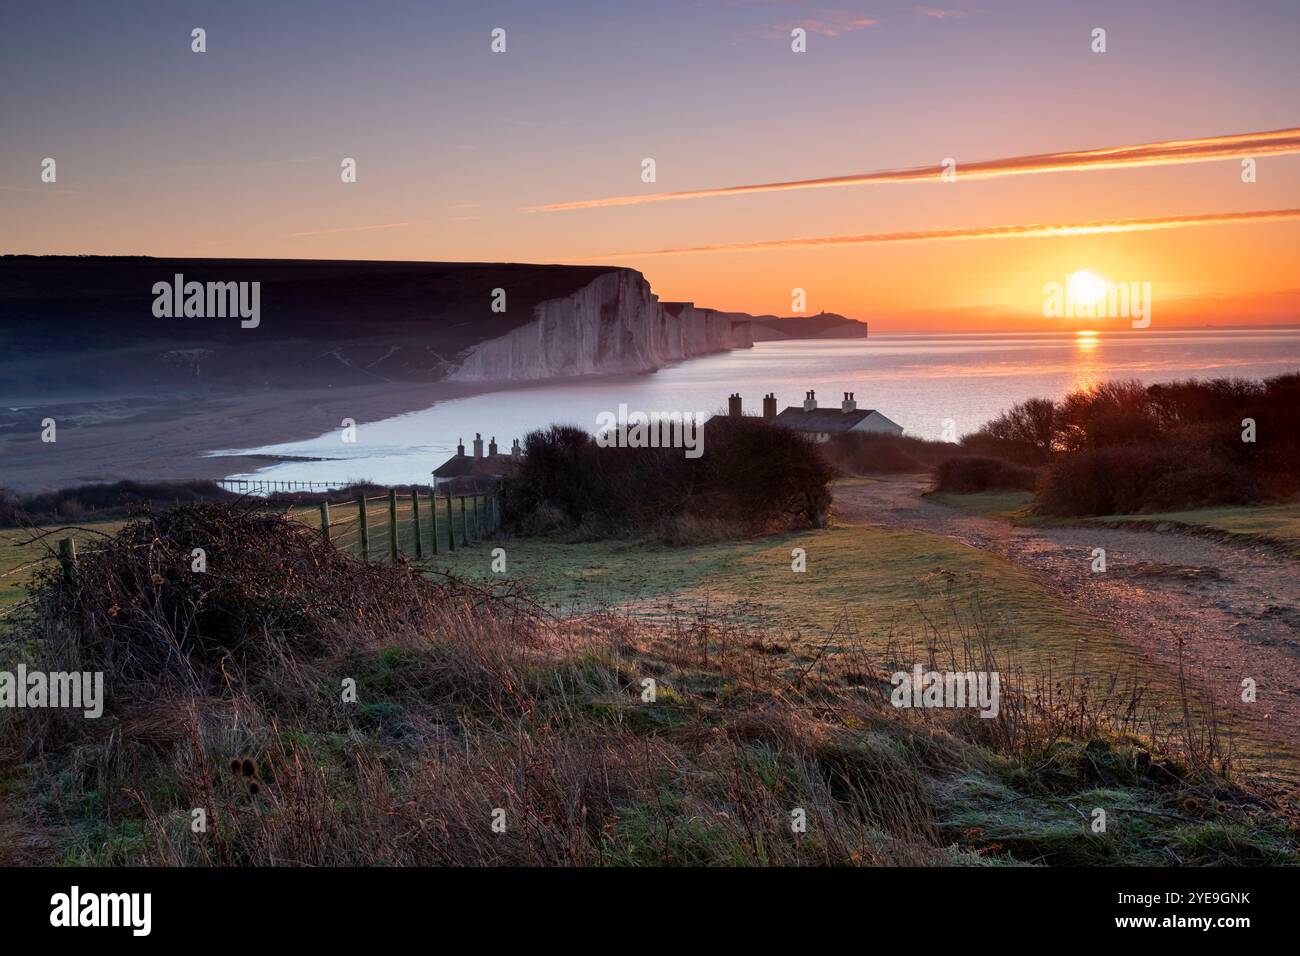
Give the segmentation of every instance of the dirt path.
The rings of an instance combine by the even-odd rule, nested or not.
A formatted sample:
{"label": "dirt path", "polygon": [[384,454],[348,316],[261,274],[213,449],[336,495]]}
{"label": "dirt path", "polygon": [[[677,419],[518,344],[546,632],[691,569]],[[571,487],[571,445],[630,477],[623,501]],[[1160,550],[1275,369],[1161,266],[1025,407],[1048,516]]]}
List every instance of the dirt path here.
{"label": "dirt path", "polygon": [[[1085,527],[1019,527],[1002,520],[966,513],[921,497],[926,479],[904,476],[835,490],[836,519],[841,523],[917,529],[945,536],[1010,560],[1085,613],[1106,623],[1151,659],[1177,671],[1179,641],[1189,675],[1198,675],[1219,708],[1279,742],[1295,761],[1300,758],[1300,564],[1267,550],[1187,535]],[[1241,702],[1242,679],[1250,677],[1257,682],[1257,702]],[[1092,572],[1092,551],[1105,549],[1107,572]]]}

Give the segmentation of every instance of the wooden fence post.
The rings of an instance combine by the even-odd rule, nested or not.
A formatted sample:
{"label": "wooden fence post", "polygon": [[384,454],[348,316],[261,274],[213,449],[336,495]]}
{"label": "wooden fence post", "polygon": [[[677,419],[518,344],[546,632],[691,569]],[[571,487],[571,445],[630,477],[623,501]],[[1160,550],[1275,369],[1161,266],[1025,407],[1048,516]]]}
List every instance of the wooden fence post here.
{"label": "wooden fence post", "polygon": [[412,493],[411,497],[412,503],[413,530],[414,540],[414,553],[417,560],[423,557],[422,537],[421,533],[419,509],[419,494],[417,486],[412,486]]}
{"label": "wooden fence post", "polygon": [[389,499],[390,543],[390,557],[393,562],[397,561],[399,554],[399,533],[398,522],[397,493],[395,488],[390,488]]}
{"label": "wooden fence post", "polygon": [[368,562],[369,558],[369,548],[368,519],[366,501],[364,495],[357,496],[357,502],[359,510],[359,522],[360,544],[361,552],[363,560]]}
{"label": "wooden fence post", "polygon": [[469,543],[468,534],[467,515],[465,497],[463,494],[460,498],[460,511],[462,522],[462,547],[468,547]]}
{"label": "wooden fence post", "polygon": [[77,563],[75,539],[69,537],[59,540],[59,558],[62,566],[65,583],[70,586],[75,586],[77,574],[76,561]]}
{"label": "wooden fence post", "polygon": [[447,488],[447,510],[448,532],[448,541],[449,551],[455,551],[454,524],[454,516],[451,489],[451,485],[448,481]]}
{"label": "wooden fence post", "polygon": [[473,495],[473,508],[475,532],[475,540],[482,540],[482,531],[479,502],[479,494]]}
{"label": "wooden fence post", "polygon": [[432,553],[436,556],[439,552],[438,509],[438,502],[435,483],[432,489],[430,505],[432,536]]}
{"label": "wooden fence post", "polygon": [[320,504],[321,527],[324,538],[327,543],[331,543],[329,503],[323,500]]}

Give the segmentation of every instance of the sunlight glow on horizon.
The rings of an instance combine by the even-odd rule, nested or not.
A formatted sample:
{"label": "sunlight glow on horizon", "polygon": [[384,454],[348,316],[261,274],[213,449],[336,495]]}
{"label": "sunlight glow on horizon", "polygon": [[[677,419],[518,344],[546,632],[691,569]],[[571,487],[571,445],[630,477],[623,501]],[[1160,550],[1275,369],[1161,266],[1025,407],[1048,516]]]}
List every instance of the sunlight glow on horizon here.
{"label": "sunlight glow on horizon", "polygon": [[1100,276],[1086,270],[1079,270],[1068,276],[1066,286],[1066,293],[1075,303],[1093,308],[1107,299],[1107,280]]}

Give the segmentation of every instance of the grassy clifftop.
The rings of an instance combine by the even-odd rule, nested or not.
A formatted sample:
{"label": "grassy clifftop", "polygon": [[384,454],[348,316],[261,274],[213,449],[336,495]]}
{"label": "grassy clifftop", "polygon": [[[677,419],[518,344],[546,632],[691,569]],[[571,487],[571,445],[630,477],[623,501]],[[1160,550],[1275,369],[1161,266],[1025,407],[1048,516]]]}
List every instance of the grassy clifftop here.
{"label": "grassy clifftop", "polygon": [[[1272,799],[1224,776],[1212,753],[1179,750],[1177,734],[1150,738],[1128,710],[1131,699],[1072,682],[1044,685],[1027,660],[1045,642],[1070,643],[1086,635],[1015,570],[930,535],[871,533],[851,528],[685,548],[543,539],[487,541],[416,568],[407,564],[362,566],[330,549],[304,523],[199,506],[129,524],[101,549],[84,549],[82,590],[70,596],[56,578],[38,580],[35,608],[4,647],[4,661],[124,662],[109,669],[109,708],[99,722],[9,711],[0,725],[1,852],[5,862],[184,864],[576,864],[580,865],[783,864],[1152,864],[1295,863],[1295,825]],[[888,671],[916,659],[1003,672],[1002,708],[996,720],[948,710],[897,711],[887,703]],[[208,576],[192,573],[188,556],[195,543],[208,547]],[[1029,615],[1027,634],[1009,632],[998,617]],[[508,574],[491,571],[492,547],[505,547]],[[208,811],[209,832],[192,832],[193,808]],[[809,571],[790,570],[793,548],[805,548]],[[168,657],[174,645],[187,649],[187,667]]]}

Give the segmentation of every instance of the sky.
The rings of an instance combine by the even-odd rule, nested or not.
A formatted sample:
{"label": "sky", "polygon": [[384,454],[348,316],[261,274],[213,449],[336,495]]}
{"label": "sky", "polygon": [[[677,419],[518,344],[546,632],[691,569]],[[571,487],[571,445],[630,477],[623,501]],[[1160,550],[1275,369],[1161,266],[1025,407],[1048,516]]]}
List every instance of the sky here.
{"label": "sky", "polygon": [[[1108,283],[1151,283],[1153,320],[1162,325],[1300,323],[1300,133],[1272,139],[1256,135],[1300,126],[1300,2],[953,0],[829,4],[735,0],[478,3],[392,2],[15,2],[0,2],[0,252],[53,254],[619,263],[642,271],[660,298],[757,313],[791,314],[797,289],[811,312],[827,309],[871,322],[873,330],[1127,327],[1128,317],[1065,319],[1043,315],[1047,283],[1084,291]],[[1147,165],[1119,165],[1112,154],[1028,162],[1023,157],[1190,140],[1199,144],[1131,153]],[[732,189],[829,178],[850,180],[811,188]],[[712,194],[641,202],[626,200],[694,190]],[[191,50],[193,28],[206,30],[206,53]],[[341,181],[343,159],[356,160],[356,182]],[[1242,157],[1255,158],[1255,182],[1243,182]],[[794,29],[806,30],[806,52],[791,50]],[[1024,229],[1100,223],[1106,230]],[[55,159],[55,182],[41,180],[44,159]],[[1095,28],[1105,29],[1106,52],[1093,52]],[[495,28],[505,30],[505,52],[491,50]],[[643,160],[654,159],[654,182],[643,182]],[[1133,220],[1160,220],[1160,228],[1124,226]]]}

